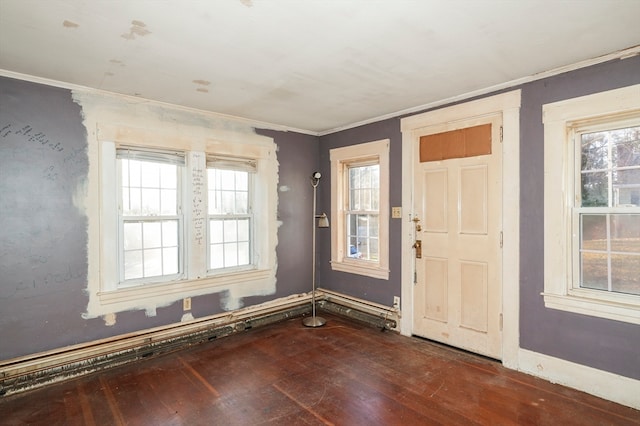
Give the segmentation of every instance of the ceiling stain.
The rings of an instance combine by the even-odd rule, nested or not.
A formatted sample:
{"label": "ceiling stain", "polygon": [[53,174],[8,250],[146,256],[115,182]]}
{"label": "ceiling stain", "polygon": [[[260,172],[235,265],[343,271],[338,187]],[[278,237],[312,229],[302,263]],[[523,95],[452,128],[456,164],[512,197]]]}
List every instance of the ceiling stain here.
{"label": "ceiling stain", "polygon": [[71,21],[65,20],[64,20],[62,24],[65,28],[69,28],[74,29],[79,27],[79,24],[76,23]]}
{"label": "ceiling stain", "polygon": [[113,64],[118,65],[122,67],[126,66],[124,65],[126,64],[122,61],[117,59],[111,59],[109,62]]}
{"label": "ceiling stain", "polygon": [[129,33],[125,33],[120,36],[128,40],[134,40],[138,36],[145,36],[152,33],[146,28],[146,24],[142,21],[134,20],[130,23],[132,24],[130,28]]}
{"label": "ceiling stain", "polygon": [[196,91],[204,93],[208,93],[209,91],[208,89],[200,87],[201,88],[197,88]]}
{"label": "ceiling stain", "polygon": [[200,85],[207,86],[211,84],[211,82],[206,80],[193,80],[193,83]]}
{"label": "ceiling stain", "polygon": [[240,4],[241,3],[245,6],[249,8],[253,7],[253,0],[240,0]]}
{"label": "ceiling stain", "polygon": [[111,72],[105,72],[105,76],[114,76],[115,74]]}

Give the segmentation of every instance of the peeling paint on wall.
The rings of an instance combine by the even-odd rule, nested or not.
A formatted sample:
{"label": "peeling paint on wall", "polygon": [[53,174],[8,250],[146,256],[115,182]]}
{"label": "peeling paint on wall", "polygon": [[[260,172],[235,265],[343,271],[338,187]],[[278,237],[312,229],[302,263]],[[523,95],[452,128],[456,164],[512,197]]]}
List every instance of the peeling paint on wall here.
{"label": "peeling paint on wall", "polygon": [[104,319],[106,327],[107,326],[114,326],[116,323],[116,314],[112,313],[107,313],[109,314],[104,315],[103,319]]}

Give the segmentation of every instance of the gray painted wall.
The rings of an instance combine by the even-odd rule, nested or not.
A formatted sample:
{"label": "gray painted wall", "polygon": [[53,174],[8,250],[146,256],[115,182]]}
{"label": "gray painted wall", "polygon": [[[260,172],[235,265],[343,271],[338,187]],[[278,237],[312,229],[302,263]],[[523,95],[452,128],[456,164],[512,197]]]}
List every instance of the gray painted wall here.
{"label": "gray painted wall", "polygon": [[[157,310],[156,316],[148,317],[144,311],[119,312],[116,324],[108,327],[101,318],[84,320],[81,315],[87,309],[87,218],[83,209],[74,206],[73,196],[87,178],[88,167],[86,131],[82,124],[81,108],[73,101],[69,90],[0,77],[0,253],[0,360],[174,323],[183,316],[181,302]],[[278,264],[276,293],[271,296],[246,298],[243,302],[247,306],[306,291],[311,279],[310,234],[311,218],[298,213],[311,210],[311,187],[307,184],[310,171],[317,167],[318,141],[317,137],[285,132],[268,132],[278,146],[279,176],[279,194],[278,215],[281,222],[278,232]],[[197,318],[223,312],[219,293],[192,298],[192,314]]]}
{"label": "gray painted wall", "polygon": [[640,379],[640,326],[545,308],[541,293],[544,289],[544,175],[544,130],[542,122],[542,105],[548,103],[640,83],[640,56],[621,61],[617,60],[526,84],[522,88],[521,131],[521,170],[520,289],[520,344],[523,348],[636,379]]}
{"label": "gray painted wall", "polygon": [[[389,280],[373,279],[369,277],[330,270],[330,233],[328,229],[321,229],[318,233],[318,245],[319,249],[318,264],[318,286],[330,290],[389,306],[393,305],[393,296],[401,296],[401,219],[390,219],[389,226],[389,265],[390,269]],[[330,163],[329,150],[340,147],[386,139],[390,139],[390,185],[389,201],[391,206],[401,206],[402,198],[402,137],[399,118],[393,118],[321,137],[320,170],[324,177],[319,189],[319,204],[318,211],[330,212],[331,208],[330,179]]]}
{"label": "gray painted wall", "polygon": [[[544,200],[542,104],[640,83],[640,56],[623,60],[619,60],[574,71],[509,89],[522,89],[521,128],[521,164],[520,295],[520,347],[628,377],[640,379],[640,326],[554,310],[545,308],[541,294],[544,286],[543,258],[544,254]],[[391,237],[389,242],[391,275],[389,282],[332,271],[329,264],[330,250],[328,234],[322,238],[321,271],[319,285],[325,288],[391,306],[393,295],[400,295],[400,223],[398,219],[391,219],[390,226]],[[323,173],[329,173],[329,150],[333,148],[387,138],[391,138],[391,206],[399,206],[401,197],[401,136],[399,119],[390,119],[320,137],[320,158]],[[330,211],[330,196],[326,189],[322,192],[321,209]],[[329,188],[329,182],[323,182],[325,188]]]}

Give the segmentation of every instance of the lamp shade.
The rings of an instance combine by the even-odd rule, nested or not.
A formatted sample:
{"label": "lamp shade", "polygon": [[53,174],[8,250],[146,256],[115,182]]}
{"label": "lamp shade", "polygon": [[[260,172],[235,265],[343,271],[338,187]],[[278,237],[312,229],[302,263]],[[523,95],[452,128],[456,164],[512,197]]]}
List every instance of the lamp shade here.
{"label": "lamp shade", "polygon": [[318,228],[328,228],[329,226],[329,221],[327,216],[326,213],[322,213],[322,214],[318,216],[318,225],[317,223]]}

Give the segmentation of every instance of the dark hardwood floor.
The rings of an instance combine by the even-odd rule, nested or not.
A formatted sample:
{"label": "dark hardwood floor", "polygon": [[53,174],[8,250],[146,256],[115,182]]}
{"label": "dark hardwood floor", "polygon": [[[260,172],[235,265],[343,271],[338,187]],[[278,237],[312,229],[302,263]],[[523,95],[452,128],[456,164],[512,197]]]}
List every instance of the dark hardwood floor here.
{"label": "dark hardwood floor", "polygon": [[173,353],[27,392],[0,398],[0,425],[380,425],[639,425],[640,412],[620,405],[504,368],[497,362],[418,339],[370,328],[333,316],[323,314],[328,320],[327,325],[318,329],[304,328],[299,317]]}

